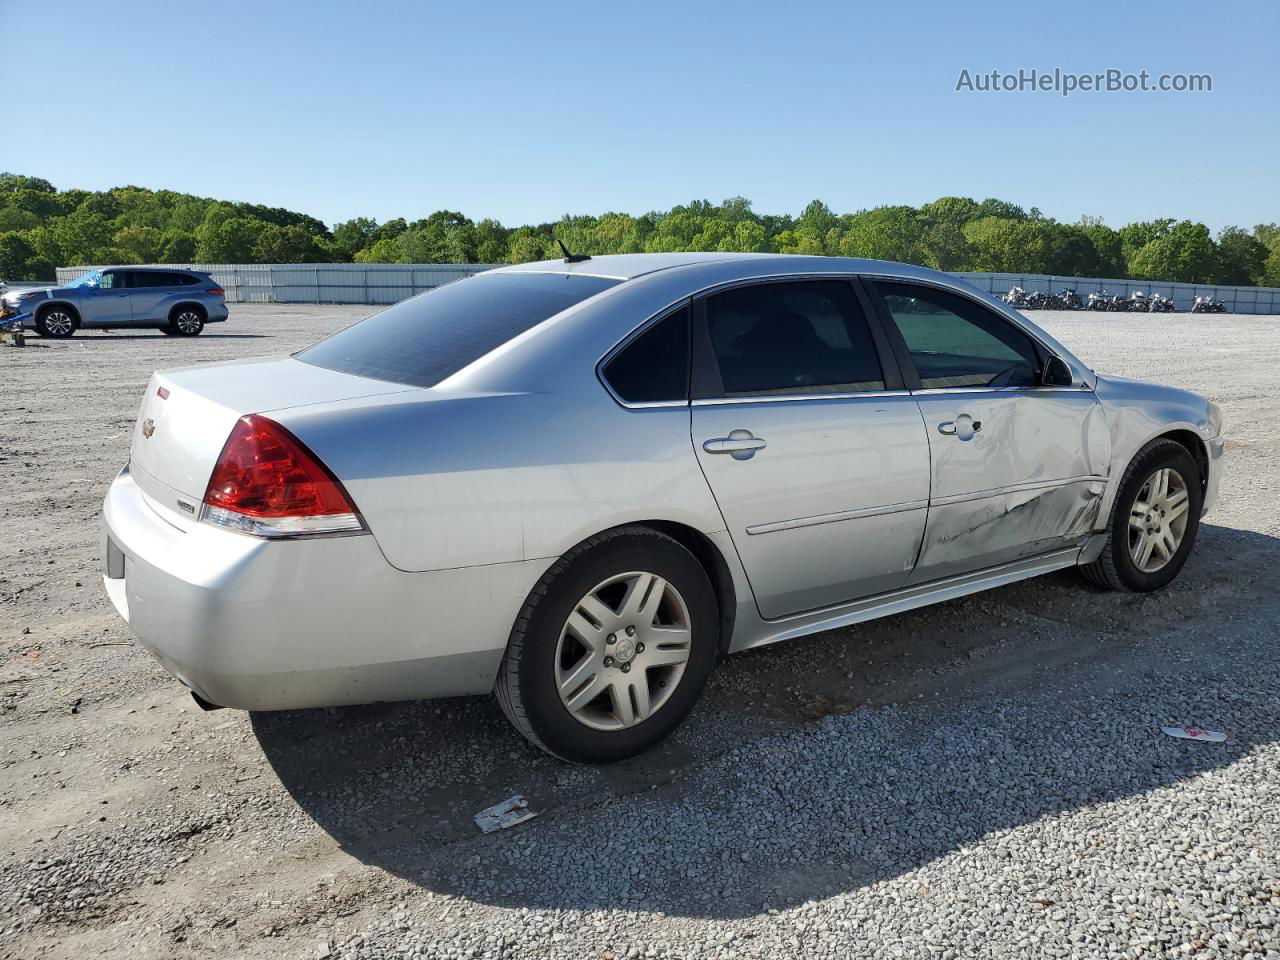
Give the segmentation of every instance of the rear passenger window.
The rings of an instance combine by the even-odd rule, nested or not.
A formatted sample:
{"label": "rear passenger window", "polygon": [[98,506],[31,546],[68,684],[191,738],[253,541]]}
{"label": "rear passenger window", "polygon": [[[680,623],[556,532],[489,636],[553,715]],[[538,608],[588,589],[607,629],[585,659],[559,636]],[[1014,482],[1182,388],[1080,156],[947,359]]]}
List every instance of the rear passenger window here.
{"label": "rear passenger window", "polygon": [[929,287],[890,282],[878,282],[873,285],[884,300],[905,342],[924,388],[1032,386],[1039,384],[1040,361],[1030,338],[1007,321],[967,298]]}
{"label": "rear passenger window", "polygon": [[767,283],[737,288],[708,298],[706,309],[707,333],[724,396],[859,392],[885,389],[883,374],[865,316],[849,283],[833,280]]}
{"label": "rear passenger window", "polygon": [[627,403],[682,402],[687,400],[689,364],[689,308],[685,306],[655,323],[623,348],[603,369],[604,378],[620,399]]}
{"label": "rear passenger window", "polygon": [[170,273],[146,271],[133,272],[133,287],[162,287],[184,285],[189,279],[182,275]]}

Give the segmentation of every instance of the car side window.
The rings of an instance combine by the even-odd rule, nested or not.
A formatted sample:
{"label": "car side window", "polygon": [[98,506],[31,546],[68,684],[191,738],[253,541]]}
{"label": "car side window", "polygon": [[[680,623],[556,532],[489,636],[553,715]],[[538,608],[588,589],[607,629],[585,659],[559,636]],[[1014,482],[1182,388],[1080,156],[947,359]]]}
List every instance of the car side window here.
{"label": "car side window", "polygon": [[1008,321],[967,298],[925,286],[877,280],[871,285],[882,298],[905,342],[923,388],[1035,386],[1040,383],[1040,359],[1030,338]]}
{"label": "car side window", "polygon": [[101,290],[120,289],[127,286],[124,274],[120,272],[103,272],[97,287]]}
{"label": "car side window", "polygon": [[884,376],[868,324],[851,285],[843,279],[760,283],[737,288],[709,297],[706,302],[706,333],[725,397],[818,393],[845,393],[884,390]]}
{"label": "car side window", "polygon": [[145,271],[137,271],[132,273],[132,286],[136,288],[162,287],[178,285],[179,281],[175,274]]}
{"label": "car side window", "polygon": [[683,402],[688,399],[690,309],[686,305],[653,324],[628,344],[604,366],[602,373],[605,379],[620,399],[628,403]]}

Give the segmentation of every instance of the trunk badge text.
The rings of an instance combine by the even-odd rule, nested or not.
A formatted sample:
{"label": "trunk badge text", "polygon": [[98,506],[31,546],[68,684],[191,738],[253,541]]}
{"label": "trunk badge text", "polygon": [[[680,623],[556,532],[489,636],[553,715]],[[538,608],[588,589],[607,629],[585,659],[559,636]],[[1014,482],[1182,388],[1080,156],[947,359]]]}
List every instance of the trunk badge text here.
{"label": "trunk badge text", "polygon": [[144,438],[150,438],[153,434],[155,430],[155,424],[153,419],[149,418],[143,421],[142,430]]}

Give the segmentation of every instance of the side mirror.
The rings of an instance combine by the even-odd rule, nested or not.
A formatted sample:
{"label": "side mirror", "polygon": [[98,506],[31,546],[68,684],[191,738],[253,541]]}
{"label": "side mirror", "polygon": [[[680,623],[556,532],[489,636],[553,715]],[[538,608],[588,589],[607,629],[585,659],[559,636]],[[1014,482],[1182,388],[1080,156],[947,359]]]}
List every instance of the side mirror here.
{"label": "side mirror", "polygon": [[1049,357],[1044,366],[1041,379],[1044,386],[1071,386],[1073,382],[1072,372],[1064,360],[1055,355]]}

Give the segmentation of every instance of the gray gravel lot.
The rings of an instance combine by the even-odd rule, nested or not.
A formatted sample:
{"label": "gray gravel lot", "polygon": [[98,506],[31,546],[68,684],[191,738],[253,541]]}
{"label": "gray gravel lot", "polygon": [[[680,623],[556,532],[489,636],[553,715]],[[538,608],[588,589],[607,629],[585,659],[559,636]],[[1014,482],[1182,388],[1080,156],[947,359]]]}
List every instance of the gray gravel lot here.
{"label": "gray gravel lot", "polygon": [[[96,517],[106,485],[124,459],[144,380],[154,368],[289,351],[360,316],[363,307],[234,305],[231,321],[190,342],[147,333],[92,333],[0,354],[0,910],[0,957],[752,957],[1280,957],[1280,398],[1280,318],[1035,313],[1034,318],[1101,371],[1192,387],[1224,405],[1231,442],[1222,496],[1182,577],[1161,595],[1100,593],[1069,572],[725,660],[688,726],[662,749],[616,768],[567,767],[527,747],[487,698],[276,714],[204,713],[129,638],[100,588]],[[471,815],[519,791],[542,815],[509,831],[481,836]],[[1160,723],[1198,724],[1231,732],[1224,745],[1168,739]]]}

